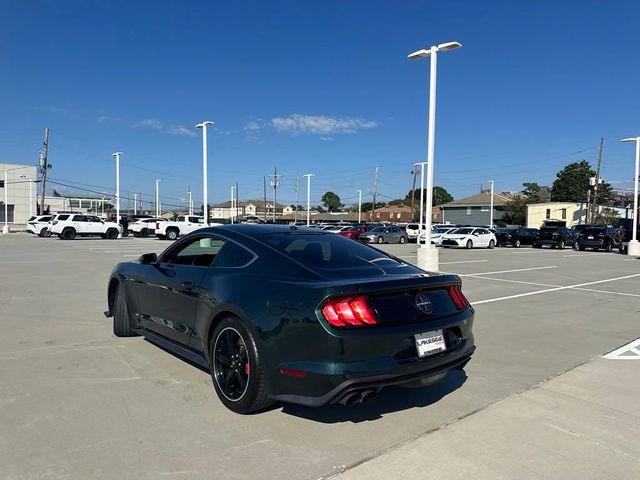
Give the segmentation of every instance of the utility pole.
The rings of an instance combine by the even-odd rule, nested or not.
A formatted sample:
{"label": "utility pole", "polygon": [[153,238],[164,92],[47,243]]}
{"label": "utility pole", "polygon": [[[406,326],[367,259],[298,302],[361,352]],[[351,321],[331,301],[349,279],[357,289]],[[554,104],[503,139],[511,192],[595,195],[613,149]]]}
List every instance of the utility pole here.
{"label": "utility pole", "polygon": [[276,218],[277,198],[277,189],[279,186],[280,181],[279,180],[280,175],[277,175],[277,167],[274,167],[274,173],[271,180],[271,185],[274,190],[274,200],[273,219],[273,223],[276,223]]}
{"label": "utility pole", "polygon": [[411,204],[412,220],[415,220],[415,187],[417,174],[418,172],[415,166],[412,170],[413,180],[411,192]]}
{"label": "utility pole", "polygon": [[238,209],[239,189],[239,184],[236,180],[235,197],[235,212],[236,222],[237,220],[239,209]]}
{"label": "utility pole", "polygon": [[138,194],[134,193],[134,215],[137,215],[137,200]]}
{"label": "utility pole", "polygon": [[229,208],[230,220],[231,224],[235,223],[234,222],[234,216],[233,212],[235,195],[234,196],[235,185],[232,185],[230,191],[230,210]]}
{"label": "utility pole", "polygon": [[266,176],[263,176],[264,199],[264,221],[266,224],[267,220],[267,203],[266,184]]}
{"label": "utility pole", "polygon": [[373,222],[375,221],[376,199],[377,193],[378,175],[379,169],[377,164],[376,166],[373,187],[373,201],[371,221]]}
{"label": "utility pole", "polygon": [[297,224],[297,218],[299,199],[299,184],[300,178],[298,175],[296,178],[295,190],[296,192],[296,201],[294,211],[294,225]]}
{"label": "utility pole", "polygon": [[188,187],[188,192],[189,200],[188,209],[189,215],[193,215],[193,206],[192,193],[189,185]]}
{"label": "utility pole", "polygon": [[42,182],[42,188],[40,208],[40,215],[44,215],[45,201],[45,195],[46,181],[47,171],[49,167],[48,160],[48,147],[49,129],[45,127],[45,134],[43,144],[43,149],[40,154],[40,170]]}
{"label": "utility pole", "polygon": [[591,223],[593,223],[596,213],[597,208],[598,208],[597,204],[598,186],[600,183],[600,171],[601,167],[602,157],[604,142],[604,138],[601,136],[600,143],[597,163],[596,172],[596,178],[593,192],[591,208]]}

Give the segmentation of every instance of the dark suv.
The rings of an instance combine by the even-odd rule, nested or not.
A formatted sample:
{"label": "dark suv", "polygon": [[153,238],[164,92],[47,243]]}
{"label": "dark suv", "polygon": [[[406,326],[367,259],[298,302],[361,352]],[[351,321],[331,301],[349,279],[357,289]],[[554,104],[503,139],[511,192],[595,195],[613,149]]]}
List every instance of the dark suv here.
{"label": "dark suv", "polygon": [[622,242],[622,237],[618,231],[611,227],[597,226],[593,226],[584,229],[578,236],[576,244],[576,248],[582,251],[586,248],[591,248],[595,250],[603,249],[610,253],[614,248],[618,248],[621,252],[623,251]]}
{"label": "dark suv", "polygon": [[502,228],[497,231],[496,237],[497,239],[497,245],[500,246],[512,245],[514,247],[518,248],[522,245],[532,245],[538,233],[538,229],[526,228]]}
{"label": "dark suv", "polygon": [[553,248],[557,247],[561,249],[565,248],[565,246],[569,246],[573,247],[576,243],[576,239],[570,230],[565,227],[560,227],[555,226],[551,227],[542,227],[540,230],[533,243],[533,248],[540,248],[543,246],[547,245]]}

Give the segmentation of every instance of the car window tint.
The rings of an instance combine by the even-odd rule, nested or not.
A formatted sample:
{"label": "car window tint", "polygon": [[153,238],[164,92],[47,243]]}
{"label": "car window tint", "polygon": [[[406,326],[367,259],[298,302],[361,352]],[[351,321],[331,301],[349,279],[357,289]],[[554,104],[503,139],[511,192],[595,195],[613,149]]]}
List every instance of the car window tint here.
{"label": "car window tint", "polygon": [[168,256],[162,259],[163,262],[168,263],[205,267],[211,266],[218,252],[220,251],[224,244],[224,240],[208,237],[195,239],[182,246],[177,250],[172,251]]}
{"label": "car window tint", "polygon": [[43,222],[47,222],[51,220],[53,218],[51,217],[42,217],[39,221]]}
{"label": "car window tint", "polygon": [[376,268],[380,266],[399,265],[400,263],[383,253],[367,246],[338,235],[328,234],[307,235],[295,234],[265,234],[261,239],[267,244],[282,252],[288,256],[308,266],[329,269],[344,269],[358,267],[367,267]]}
{"label": "car window tint", "polygon": [[241,267],[249,263],[254,258],[253,254],[242,247],[232,242],[226,242],[224,245],[215,257],[214,262],[212,266],[218,268],[224,268]]}
{"label": "car window tint", "polygon": [[90,216],[92,217],[89,217],[91,222],[101,222],[101,219],[99,217],[95,216]]}
{"label": "car window tint", "polygon": [[73,221],[78,222],[87,222],[87,217],[83,215],[75,215],[73,219]]}

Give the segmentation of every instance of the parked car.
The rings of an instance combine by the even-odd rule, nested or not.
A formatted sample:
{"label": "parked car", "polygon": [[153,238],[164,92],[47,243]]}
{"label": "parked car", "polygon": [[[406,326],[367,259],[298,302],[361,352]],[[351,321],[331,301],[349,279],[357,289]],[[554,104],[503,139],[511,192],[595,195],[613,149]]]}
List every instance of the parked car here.
{"label": "parked car", "polygon": [[155,229],[155,236],[161,239],[175,240],[180,236],[185,235],[199,229],[204,228],[207,226],[204,221],[204,217],[199,216],[179,215],[174,221],[156,222]]}
{"label": "parked car", "polygon": [[65,240],[72,240],[77,237],[84,237],[97,236],[109,239],[117,239],[122,232],[122,226],[114,222],[106,222],[102,220],[97,216],[81,214],[62,214],[56,216],[52,223],[51,230],[51,235],[58,235],[59,238]]}
{"label": "parked car", "polygon": [[491,249],[496,245],[496,236],[486,228],[463,227],[453,230],[453,231],[442,236],[442,247],[447,248],[451,247],[458,248],[468,248],[466,249],[485,247]]}
{"label": "parked car", "polygon": [[357,240],[360,235],[368,231],[368,228],[363,226],[353,226],[342,230],[338,232],[338,235],[348,238],[352,239]]}
{"label": "parked car", "polygon": [[[438,246],[441,246],[442,244],[443,235],[450,233],[457,229],[457,227],[447,227],[445,228],[435,228],[431,233],[431,244]],[[426,241],[426,232],[422,231],[418,237],[418,242],[423,243]]]}
{"label": "parked car", "polygon": [[518,249],[522,245],[533,245],[534,242],[539,230],[531,228],[501,228],[497,230],[496,238],[498,246],[503,246],[510,245]]}
{"label": "parked car", "polygon": [[422,386],[441,381],[450,370],[463,369],[475,350],[472,328],[474,312],[462,292],[460,277],[449,274],[425,275],[424,270],[369,246],[328,233],[281,225],[263,226],[245,224],[206,228],[181,238],[159,255],[149,252],[133,262],[118,263],[108,280],[106,317],[113,317],[113,332],[120,337],[140,335],[210,371],[215,390],[221,402],[232,411],[243,414],[255,412],[278,400],[315,407],[331,403],[351,404],[369,402],[384,385]]}
{"label": "parked car", "polygon": [[155,231],[156,223],[168,221],[163,218],[142,218],[128,225],[128,229],[134,236],[139,237],[146,237],[150,235],[154,235]]}
{"label": "parked car", "polygon": [[361,241],[371,243],[376,243],[380,244],[385,243],[398,243],[403,244],[407,242],[407,236],[406,231],[394,226],[389,226],[385,227],[376,227],[362,234],[357,238]]}
{"label": "parked car", "polygon": [[352,227],[349,225],[336,225],[324,230],[333,233],[339,233],[348,229]]}
{"label": "parked car", "polygon": [[420,231],[425,229],[425,225],[420,226],[420,224],[414,223],[409,223],[405,228],[407,239],[410,242],[416,242],[418,238]]}
{"label": "parked car", "polygon": [[[625,253],[627,252],[628,244],[632,239],[633,227],[633,219],[626,219],[619,219],[615,225],[614,228],[620,232],[622,252]],[[640,240],[640,225],[639,223],[636,233],[636,239]]]}
{"label": "parked car", "polygon": [[51,215],[41,215],[39,216],[33,216],[28,219],[27,224],[27,232],[33,234],[37,235],[41,237],[47,236],[49,224],[49,221],[54,217]]}
{"label": "parked car", "polygon": [[576,242],[576,238],[568,228],[557,226],[541,227],[534,241],[533,246],[535,248],[541,248],[546,245],[552,248],[558,248],[563,249],[567,246],[574,247]]}
{"label": "parked car", "polygon": [[584,229],[578,236],[575,246],[578,250],[582,251],[586,248],[590,248],[594,250],[602,249],[608,252],[612,252],[615,247],[622,253],[625,249],[622,245],[622,237],[621,233],[612,227],[596,226],[592,226]]}

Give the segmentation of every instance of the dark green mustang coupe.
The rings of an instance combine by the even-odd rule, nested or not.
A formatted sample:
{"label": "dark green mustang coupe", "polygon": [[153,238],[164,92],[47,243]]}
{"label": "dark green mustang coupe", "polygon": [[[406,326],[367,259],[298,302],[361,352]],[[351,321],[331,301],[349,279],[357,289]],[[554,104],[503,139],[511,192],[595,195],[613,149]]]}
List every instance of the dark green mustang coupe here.
{"label": "dark green mustang coupe", "polygon": [[211,370],[214,388],[223,404],[235,412],[248,413],[263,409],[276,400],[314,406],[337,402],[347,405],[369,401],[386,385],[419,386],[438,382],[450,369],[463,369],[475,349],[472,328],[474,312],[462,292],[459,276],[429,273],[370,246],[334,234],[302,227],[253,225],[233,225],[201,229],[178,240],[161,254],[145,254],[137,261],[117,264],[108,282],[108,316],[113,316],[114,333],[118,336],[142,335],[154,343]]}

